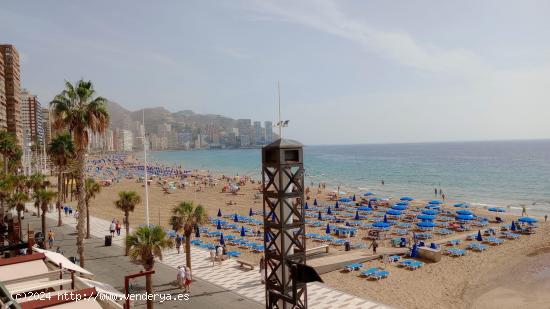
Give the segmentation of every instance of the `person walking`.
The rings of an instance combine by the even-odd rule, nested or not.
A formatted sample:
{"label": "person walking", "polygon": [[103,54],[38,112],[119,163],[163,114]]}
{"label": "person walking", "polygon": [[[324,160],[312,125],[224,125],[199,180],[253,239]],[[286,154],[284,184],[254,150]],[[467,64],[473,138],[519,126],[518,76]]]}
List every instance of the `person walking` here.
{"label": "person walking", "polygon": [[218,260],[219,265],[222,265],[223,252],[223,248],[222,246],[218,246],[216,250],[216,257]]}
{"label": "person walking", "polygon": [[116,219],[115,226],[116,232],[118,237],[119,235],[120,237],[121,231],[121,225],[118,219]]}
{"label": "person walking", "polygon": [[50,249],[53,247],[53,243],[55,239],[54,238],[54,234],[52,230],[50,229],[47,236],[48,240],[48,244]]}
{"label": "person walking", "polygon": [[179,266],[178,271],[178,286],[183,289],[185,289],[185,282],[186,274],[186,270],[184,266]]}
{"label": "person walking", "polygon": [[259,269],[261,281],[262,284],[265,284],[265,267],[266,269],[265,260],[263,256],[262,256],[260,260]]}
{"label": "person walking", "polygon": [[180,235],[176,234],[176,238],[175,240],[177,252],[179,255],[180,253],[182,243],[182,241],[180,237]]}
{"label": "person walking", "polygon": [[190,286],[192,282],[192,275],[191,268],[187,266],[184,266],[184,284],[185,290],[184,288],[185,293],[190,293]]}
{"label": "person walking", "polygon": [[373,240],[373,241],[369,247],[370,249],[372,246],[373,252],[373,254],[376,254],[377,252],[378,242],[377,244],[376,240]]}
{"label": "person walking", "polygon": [[548,215],[546,213],[544,217],[545,222],[547,222]]}
{"label": "person walking", "polygon": [[113,219],[110,225],[109,229],[111,237],[114,237],[115,232],[116,228],[115,219]]}

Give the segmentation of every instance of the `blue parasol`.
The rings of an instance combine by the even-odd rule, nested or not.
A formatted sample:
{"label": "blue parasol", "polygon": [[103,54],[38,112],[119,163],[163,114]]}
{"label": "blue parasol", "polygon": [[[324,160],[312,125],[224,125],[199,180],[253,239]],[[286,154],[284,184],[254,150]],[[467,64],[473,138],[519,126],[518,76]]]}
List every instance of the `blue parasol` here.
{"label": "blue parasol", "polygon": [[386,223],[388,222],[387,217],[385,214],[384,217],[383,222]]}
{"label": "blue parasol", "polygon": [[492,207],[488,208],[488,211],[495,212],[505,212],[507,211],[503,208],[499,207]]}
{"label": "blue parasol", "polygon": [[366,196],[365,197],[374,195],[375,194],[371,192],[367,192],[362,196]]}
{"label": "blue parasol", "polygon": [[315,198],[314,201],[313,205],[315,206],[318,206],[317,200]]}
{"label": "blue parasol", "polygon": [[437,217],[432,215],[420,214],[422,215],[418,215],[417,218],[424,221],[431,221],[435,219]]}
{"label": "blue parasol", "polygon": [[197,226],[195,230],[195,236],[196,238],[200,238],[200,228]]}
{"label": "blue parasol", "polygon": [[220,208],[219,207],[217,215],[218,217],[222,217],[222,213]]}
{"label": "blue parasol", "polygon": [[329,225],[328,222],[326,228],[325,232],[326,234],[330,234],[331,232],[331,230]]}
{"label": "blue parasol", "polygon": [[521,217],[517,220],[520,222],[530,223],[534,223],[538,222],[538,220],[534,218],[530,217]]}
{"label": "blue parasol", "polygon": [[511,223],[511,231],[516,231],[516,228],[515,223],[513,220]]}
{"label": "blue parasol", "polygon": [[410,253],[410,257],[414,258],[417,257],[417,253],[418,249],[416,242],[415,242],[412,248]]}
{"label": "blue parasol", "polygon": [[349,227],[350,225],[350,224],[347,220],[345,225]]}
{"label": "blue parasol", "polygon": [[395,216],[399,216],[401,215],[401,211],[393,209],[391,209],[387,211],[386,214],[389,215]]}
{"label": "blue parasol", "polygon": [[473,212],[472,212],[468,210],[457,210],[456,213],[460,215],[473,215]]}
{"label": "blue parasol", "polygon": [[415,224],[418,225],[416,226],[423,228],[431,228],[435,227],[435,223],[434,223],[430,221],[422,221]]}
{"label": "blue parasol", "polygon": [[233,218],[234,222],[239,222],[238,217],[239,216],[235,213]]}
{"label": "blue parasol", "polygon": [[322,220],[322,215],[320,210],[318,213],[318,220]]}
{"label": "blue parasol", "polygon": [[352,198],[352,201],[356,201],[356,195],[354,194]]}
{"label": "blue parasol", "polygon": [[480,230],[478,230],[478,233],[476,237],[476,240],[482,242],[480,241],[484,241],[483,240]]}
{"label": "blue parasol", "polygon": [[474,219],[475,217],[472,215],[459,215],[456,217],[458,220],[465,221],[469,221]]}
{"label": "blue parasol", "polygon": [[443,204],[441,201],[437,200],[431,200],[430,202],[429,200],[429,204],[436,205]]}
{"label": "blue parasol", "polygon": [[219,243],[222,245],[226,244],[225,243],[224,236],[222,232],[220,235],[220,238]]}
{"label": "blue parasol", "polygon": [[340,198],[339,201],[344,203],[348,203],[352,201],[351,199],[344,197],[342,198]]}
{"label": "blue parasol", "polygon": [[264,233],[264,239],[267,244],[270,240],[270,236],[269,233],[265,232]]}
{"label": "blue parasol", "polygon": [[327,214],[329,215],[333,214],[332,213],[330,206],[329,206],[327,210]]}
{"label": "blue parasol", "polygon": [[335,204],[335,209],[338,209],[339,208],[339,204],[337,200]]}
{"label": "blue parasol", "polygon": [[246,235],[245,227],[243,226],[242,226],[240,231],[240,235],[241,237],[245,237]]}
{"label": "blue parasol", "polygon": [[219,230],[223,227],[221,227],[221,223],[220,220],[217,220],[217,227],[216,225],[217,230]]}
{"label": "blue parasol", "polygon": [[438,212],[436,210],[426,209],[422,211],[422,214],[434,216],[438,214]]}
{"label": "blue parasol", "polygon": [[372,211],[372,208],[369,206],[359,206],[357,209],[357,210],[362,211]]}
{"label": "blue parasol", "polygon": [[306,202],[304,206],[304,209],[307,210],[309,209],[308,203]]}
{"label": "blue parasol", "polygon": [[407,209],[408,207],[409,206],[405,205],[396,204],[392,206],[392,209],[402,211]]}
{"label": "blue parasol", "polygon": [[360,220],[359,213],[358,215],[358,211],[356,211],[354,219],[356,220]]}
{"label": "blue parasol", "polygon": [[399,199],[402,201],[413,201],[414,199],[414,198],[406,196],[402,197]]}
{"label": "blue parasol", "polygon": [[[251,207],[249,210],[249,216],[252,217],[253,215],[253,211]],[[307,203],[306,204],[307,206]]]}
{"label": "blue parasol", "polygon": [[390,224],[386,222],[380,221],[376,222],[371,225],[376,228],[389,228],[390,226]]}

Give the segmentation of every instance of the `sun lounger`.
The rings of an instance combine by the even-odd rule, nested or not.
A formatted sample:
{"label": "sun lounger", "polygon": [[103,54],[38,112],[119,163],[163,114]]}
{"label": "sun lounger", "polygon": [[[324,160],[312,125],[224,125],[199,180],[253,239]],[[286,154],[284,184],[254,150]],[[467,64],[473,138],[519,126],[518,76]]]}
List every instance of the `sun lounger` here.
{"label": "sun lounger", "polygon": [[489,247],[488,246],[483,244],[477,243],[472,243],[467,247],[470,249],[474,251],[480,251],[480,252],[485,250]]}
{"label": "sun lounger", "polygon": [[363,265],[359,263],[351,263],[353,264],[349,264],[344,266],[346,271],[350,272],[355,270],[359,270]]}
{"label": "sun lounger", "polygon": [[403,260],[403,261],[399,263],[399,265],[411,270],[415,270],[423,266],[424,264],[424,263],[419,261],[413,260]]}
{"label": "sun lounger", "polygon": [[453,240],[449,240],[447,243],[447,245],[454,246],[455,246],[461,243],[460,239],[451,239]]}
{"label": "sun lounger", "polygon": [[378,271],[378,268],[374,267],[375,268],[371,268],[361,271],[360,275],[366,277],[368,277],[372,275]]}
{"label": "sun lounger", "polygon": [[397,255],[391,255],[393,256],[389,256],[389,261],[392,262],[396,262],[400,260],[401,258],[401,256]]}
{"label": "sun lounger", "polygon": [[500,245],[504,243],[504,241],[505,240],[494,237],[489,237],[485,239],[485,243],[486,242],[492,245]]}
{"label": "sun lounger", "polygon": [[462,249],[454,248],[450,248],[446,251],[449,256],[457,257],[464,256],[466,253],[466,251]]}
{"label": "sun lounger", "polygon": [[366,276],[370,279],[381,280],[379,279],[387,278],[389,275],[390,274],[389,271],[385,270],[379,270],[371,274],[368,276]]}

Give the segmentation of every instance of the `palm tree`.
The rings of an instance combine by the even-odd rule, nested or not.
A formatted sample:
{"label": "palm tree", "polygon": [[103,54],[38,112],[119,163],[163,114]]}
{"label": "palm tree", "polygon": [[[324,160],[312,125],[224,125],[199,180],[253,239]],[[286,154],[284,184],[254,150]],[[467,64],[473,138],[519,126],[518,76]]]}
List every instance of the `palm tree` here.
{"label": "palm tree", "polygon": [[[65,90],[58,94],[51,103],[53,110],[54,127],[64,129],[70,132],[76,147],[75,169],[74,173],[76,180],[77,209],[81,215],[85,207],[85,192],[84,188],[85,162],[85,157],[89,141],[89,132],[94,133],[101,133],[105,131],[109,124],[109,116],[105,104],[106,100],[101,97],[95,97],[95,91],[91,81],[80,80],[74,86],[69,82],[65,82]],[[79,216],[77,223],[77,251],[79,255],[81,267],[85,265],[84,248],[84,216]]]}
{"label": "palm tree", "polygon": [[70,135],[66,133],[58,136],[52,139],[50,144],[48,147],[48,153],[52,162],[57,168],[58,177],[57,182],[57,190],[58,226],[62,226],[62,216],[61,218],[62,203],[63,173],[67,167],[70,161],[74,158],[75,154],[75,147]]}
{"label": "palm tree", "polygon": [[46,233],[46,213],[48,209],[48,207],[54,199],[56,196],[56,192],[46,189],[39,189],[33,193],[33,198],[34,198],[36,202],[42,210],[41,221],[42,231],[42,233],[45,237]]}
{"label": "palm tree", "polygon": [[[43,174],[38,172],[33,174],[28,178],[27,179],[27,187],[28,189],[32,189],[33,194],[39,190],[45,188],[49,185],[49,181],[47,181],[47,176]],[[40,212],[41,208],[40,205],[40,201],[39,201],[35,199],[35,206],[37,209],[37,214],[40,218]]]}
{"label": "palm tree", "polygon": [[[1,175],[0,176],[0,224],[4,224],[5,204],[6,200],[10,195],[10,194],[13,190],[13,178],[11,174],[3,174]],[[4,244],[4,233],[0,233],[0,244]]]}
{"label": "palm tree", "polygon": [[5,130],[0,130],[0,154],[2,154],[4,160],[3,165],[4,163],[4,174],[8,174],[10,164],[9,163],[10,159],[16,154],[18,148],[17,143],[15,136],[11,133]]}
{"label": "palm tree", "polygon": [[89,203],[91,199],[94,199],[97,194],[101,191],[101,187],[99,183],[94,180],[96,179],[91,178],[87,178],[85,182],[85,193],[86,193],[85,197],[86,211],[86,225],[87,223],[86,232],[86,239],[90,238],[90,224],[89,207]]}
{"label": "palm tree", "polygon": [[[130,259],[141,263],[144,267],[146,271],[152,270],[154,266],[154,258],[156,257],[162,261],[163,257],[162,251],[169,248],[173,248],[174,244],[173,240],[167,237],[166,232],[159,226],[141,226],[133,233],[131,235],[127,234],[126,239],[126,246],[129,250]],[[146,280],[146,290],[148,294],[152,294],[152,280]],[[152,308],[152,301],[147,301],[147,308]]]}
{"label": "palm tree", "polygon": [[[19,192],[15,191],[8,199],[8,205],[10,209],[14,209],[17,211],[18,221],[20,225],[21,223],[21,212],[25,210],[25,202],[29,201],[28,195],[24,192]],[[22,227],[20,227],[19,232],[19,239],[22,239]]]}
{"label": "palm tree", "polygon": [[171,218],[171,224],[174,230],[178,231],[182,230],[185,237],[186,265],[191,269],[191,246],[190,239],[194,229],[196,226],[205,223],[207,220],[207,215],[205,210],[203,206],[201,205],[194,206],[193,202],[182,202],[172,210],[173,215]]}
{"label": "palm tree", "polygon": [[[126,235],[129,235],[129,226],[130,228],[129,219],[129,212],[134,212],[135,206],[141,202],[141,198],[136,192],[132,191],[120,191],[119,194],[119,200],[115,201],[115,206],[124,212],[124,222],[126,231]],[[129,253],[129,248],[130,247],[126,246],[125,251],[126,257]]]}

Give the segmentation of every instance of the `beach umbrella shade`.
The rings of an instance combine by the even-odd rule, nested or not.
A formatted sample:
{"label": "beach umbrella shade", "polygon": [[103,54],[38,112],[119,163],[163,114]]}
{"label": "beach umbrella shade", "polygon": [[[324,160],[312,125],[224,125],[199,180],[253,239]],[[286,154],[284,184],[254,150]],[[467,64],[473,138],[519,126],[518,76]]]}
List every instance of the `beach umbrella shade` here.
{"label": "beach umbrella shade", "polygon": [[473,212],[472,212],[468,210],[460,210],[456,211],[457,214],[462,215],[473,215]]}
{"label": "beach umbrella shade", "polygon": [[195,229],[195,237],[198,238],[200,237],[200,228],[197,226]]}
{"label": "beach umbrella shade", "polygon": [[372,208],[369,206],[359,206],[357,209],[357,210],[362,211],[372,211]]}
{"label": "beach umbrella shade", "polygon": [[438,214],[438,212],[434,210],[428,209],[425,210],[424,211],[423,209],[422,214],[434,216]]}
{"label": "beach umbrella shade", "polygon": [[350,224],[347,220],[345,225],[349,227],[350,225]]}
{"label": "beach umbrella shade", "polygon": [[410,257],[414,258],[417,257],[417,253],[418,249],[416,242],[415,242],[411,250]]}
{"label": "beach umbrella shade", "polygon": [[366,192],[364,195],[365,197],[374,195],[374,193],[370,192]]}
{"label": "beach umbrella shade", "polygon": [[338,209],[339,208],[339,204],[337,200],[335,204],[335,209]]}
{"label": "beach umbrella shade", "polygon": [[402,205],[396,204],[392,206],[392,209],[402,211],[407,209],[409,207],[406,205]]}
{"label": "beach umbrella shade", "polygon": [[459,208],[457,207],[464,207],[467,205],[463,203],[457,203],[452,206]]}
{"label": "beach umbrella shade", "polygon": [[331,232],[331,230],[329,225],[328,222],[325,230],[326,235],[327,234],[330,234]]}
{"label": "beach umbrella shade", "polygon": [[383,222],[387,223],[388,221],[387,222],[387,217],[385,214],[384,217]]}
{"label": "beach umbrella shade", "polygon": [[417,218],[423,221],[433,221],[436,217],[437,216],[422,214],[421,214],[417,216]]}
{"label": "beach umbrella shade", "polygon": [[476,240],[482,242],[480,241],[484,241],[483,240],[480,230],[478,230],[478,233],[476,237]]}
{"label": "beach umbrella shade", "polygon": [[218,217],[222,217],[222,213],[220,208],[219,207],[217,215]]}
{"label": "beach umbrella shade", "polygon": [[457,220],[465,221],[469,221],[474,219],[475,217],[472,215],[459,215],[455,218],[457,218]]}
{"label": "beach umbrella shade", "polygon": [[406,201],[401,201],[397,203],[394,205],[399,205],[408,206],[409,203]]}
{"label": "beach umbrella shade", "polygon": [[[251,207],[249,210],[249,216],[252,217],[253,215],[253,211]],[[307,202],[306,205],[307,207]]]}
{"label": "beach umbrella shade", "polygon": [[320,210],[318,213],[318,220],[322,220],[322,215]]}
{"label": "beach umbrella shade", "polygon": [[427,209],[439,210],[440,208],[440,206],[438,205],[429,204],[424,207]]}
{"label": "beach umbrella shade", "polygon": [[360,219],[358,211],[356,211],[354,219],[356,220],[360,220]]}
{"label": "beach umbrella shade", "polygon": [[238,215],[236,214],[234,214],[233,220],[235,221],[233,222],[238,222],[239,220],[238,219]]}
{"label": "beach umbrella shade", "polygon": [[314,206],[318,206],[318,203],[316,199],[314,199],[314,203],[313,204]]}
{"label": "beach umbrella shade", "polygon": [[354,194],[352,198],[352,201],[356,201],[356,195]]}
{"label": "beach umbrella shade", "polygon": [[511,223],[511,231],[516,231],[516,228],[515,223],[513,220]]}
{"label": "beach umbrella shade", "polygon": [[414,199],[414,198],[406,196],[402,197],[399,199],[402,201],[413,201]]}
{"label": "beach umbrella shade", "polygon": [[428,204],[437,205],[442,204],[442,202],[438,200],[432,200],[428,202],[430,203]]}
{"label": "beach umbrella shade", "polygon": [[369,201],[370,202],[378,201],[379,199],[375,197],[376,198],[370,198]]}
{"label": "beach umbrella shade", "polygon": [[329,206],[327,210],[327,214],[329,215],[333,214],[332,213],[330,206]]}
{"label": "beach umbrella shade", "polygon": [[490,211],[493,212],[503,212],[507,211],[503,208],[497,207],[492,207],[487,209]]}
{"label": "beach umbrella shade", "polygon": [[342,198],[340,198],[339,201],[344,203],[348,203],[352,201],[351,199],[344,197]]}
{"label": "beach umbrella shade", "polygon": [[401,211],[393,209],[391,209],[387,211],[386,214],[389,215],[395,216],[399,216],[401,215]]}
{"label": "beach umbrella shade", "polygon": [[386,222],[380,221],[373,223],[373,225],[372,226],[376,228],[389,228],[390,226],[390,224]]}
{"label": "beach umbrella shade", "polygon": [[431,228],[435,227],[435,223],[434,223],[430,221],[424,221],[416,223],[417,226],[423,228]]}
{"label": "beach umbrella shade", "polygon": [[219,243],[222,245],[226,244],[225,243],[224,236],[222,232],[220,235],[220,238]]}
{"label": "beach umbrella shade", "polygon": [[274,212],[273,212],[271,217],[271,221],[274,222],[276,221],[276,216]]}
{"label": "beach umbrella shade", "polygon": [[304,206],[304,209],[307,210],[309,209],[308,203],[306,202]]}
{"label": "beach umbrella shade", "polygon": [[521,217],[517,220],[520,222],[529,223],[534,223],[538,222],[538,220],[534,218],[530,217]]}
{"label": "beach umbrella shade", "polygon": [[269,233],[265,232],[264,233],[264,239],[267,244],[270,240],[270,236]]}
{"label": "beach umbrella shade", "polygon": [[220,220],[217,220],[217,227],[216,225],[217,230],[219,230],[223,227],[221,227],[221,223]]}
{"label": "beach umbrella shade", "polygon": [[242,226],[240,231],[240,235],[241,237],[245,237],[246,235],[246,231],[244,226]]}

